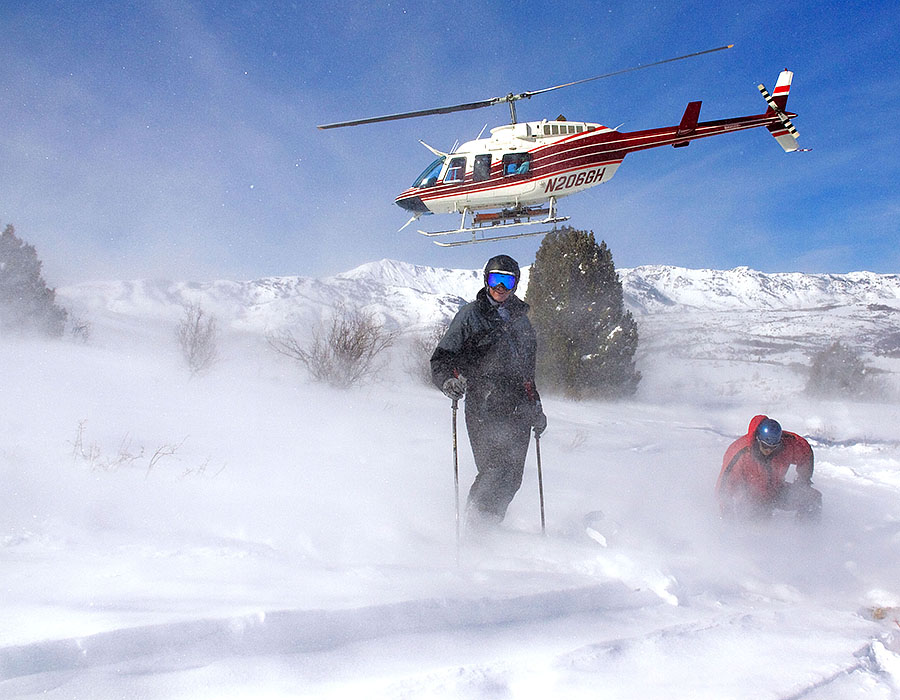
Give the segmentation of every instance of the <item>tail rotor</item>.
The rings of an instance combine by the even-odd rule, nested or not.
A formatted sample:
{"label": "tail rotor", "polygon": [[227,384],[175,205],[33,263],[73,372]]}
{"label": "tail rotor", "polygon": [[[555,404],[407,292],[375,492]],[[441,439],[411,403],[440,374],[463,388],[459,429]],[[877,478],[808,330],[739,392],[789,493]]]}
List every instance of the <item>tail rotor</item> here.
{"label": "tail rotor", "polygon": [[791,152],[799,150],[798,138],[799,134],[792,122],[789,114],[785,110],[793,76],[793,72],[784,69],[779,76],[774,91],[774,96],[768,92],[763,83],[757,86],[759,90],[769,107],[767,115],[776,117],[779,123],[770,125],[767,128],[785,152]]}

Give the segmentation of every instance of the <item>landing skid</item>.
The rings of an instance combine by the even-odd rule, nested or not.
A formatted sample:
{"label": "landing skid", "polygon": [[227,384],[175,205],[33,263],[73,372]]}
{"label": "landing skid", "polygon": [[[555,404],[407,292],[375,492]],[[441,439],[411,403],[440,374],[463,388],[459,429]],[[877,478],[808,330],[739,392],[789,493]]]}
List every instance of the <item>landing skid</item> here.
{"label": "landing skid", "polygon": [[[549,208],[523,208],[512,210],[505,209],[499,212],[478,213],[474,214],[472,224],[467,226],[468,209],[464,210],[459,228],[435,232],[417,231],[428,238],[469,233],[472,239],[449,242],[432,241],[437,245],[444,247],[453,247],[478,243],[545,235],[555,229],[555,224],[566,221],[570,218],[558,216],[555,211],[555,200],[551,200]],[[554,229],[495,236],[478,236],[493,229],[527,226],[544,226],[553,225]],[[532,219],[539,216],[544,218],[537,220]]]}
{"label": "landing skid", "polygon": [[[542,236],[553,231],[553,228],[548,230],[543,230],[497,236],[479,237],[474,232],[471,239],[466,239],[452,242],[432,241],[437,245],[443,247],[455,247],[477,243],[505,240],[509,240],[533,236]],[[557,219],[557,221],[566,221],[568,217]],[[517,224],[509,224],[511,226]]]}

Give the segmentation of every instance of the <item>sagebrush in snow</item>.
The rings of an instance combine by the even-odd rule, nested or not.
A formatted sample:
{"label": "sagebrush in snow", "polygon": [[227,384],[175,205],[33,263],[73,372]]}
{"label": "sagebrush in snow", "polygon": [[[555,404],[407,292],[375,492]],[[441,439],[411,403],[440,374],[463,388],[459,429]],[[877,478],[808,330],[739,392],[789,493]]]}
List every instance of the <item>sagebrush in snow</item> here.
{"label": "sagebrush in snow", "polygon": [[200,304],[189,303],[184,306],[184,314],[177,330],[177,338],[184,358],[192,375],[200,373],[210,368],[218,358],[218,331],[216,318],[206,313]]}
{"label": "sagebrush in snow", "polygon": [[445,320],[433,325],[430,329],[424,330],[412,336],[409,347],[407,362],[407,371],[411,377],[427,385],[432,386],[432,376],[430,359],[436,347],[445,334],[449,326],[449,321]]}
{"label": "sagebrush in snow", "polygon": [[321,324],[313,333],[311,341],[304,344],[289,329],[267,334],[267,341],[274,350],[303,364],[314,380],[340,388],[347,388],[361,383],[375,374],[381,366],[380,355],[393,344],[395,334],[386,330],[372,314],[356,309],[351,310],[339,305],[329,323]]}

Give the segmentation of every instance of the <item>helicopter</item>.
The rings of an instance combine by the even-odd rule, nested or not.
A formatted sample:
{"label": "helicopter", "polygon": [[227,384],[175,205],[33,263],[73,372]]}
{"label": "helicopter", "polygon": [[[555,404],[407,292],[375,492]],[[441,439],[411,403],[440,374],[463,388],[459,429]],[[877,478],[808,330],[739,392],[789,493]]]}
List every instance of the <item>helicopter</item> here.
{"label": "helicopter", "polygon": [[460,226],[437,232],[418,231],[426,237],[465,236],[457,241],[432,241],[445,247],[547,234],[552,229],[494,235],[484,234],[497,229],[534,225],[552,226],[570,219],[558,213],[558,200],[611,180],[627,154],[660,146],[687,147],[693,140],[764,126],[786,152],[799,151],[798,133],[791,120],[798,115],[785,111],[794,73],[781,70],[771,95],[762,83],[756,86],[767,104],[767,111],[761,114],[699,122],[701,101],[689,102],[678,125],[628,132],[591,122],[571,121],[560,115],[558,119],[518,122],[515,103],[542,93],[731,48],[727,45],[537,90],[455,105],[319,125],[322,130],[469,110],[509,103],[511,123],[490,129],[490,136],[466,142],[446,153],[419,141],[437,157],[394,201],[413,216],[400,230],[427,214],[460,214]]}

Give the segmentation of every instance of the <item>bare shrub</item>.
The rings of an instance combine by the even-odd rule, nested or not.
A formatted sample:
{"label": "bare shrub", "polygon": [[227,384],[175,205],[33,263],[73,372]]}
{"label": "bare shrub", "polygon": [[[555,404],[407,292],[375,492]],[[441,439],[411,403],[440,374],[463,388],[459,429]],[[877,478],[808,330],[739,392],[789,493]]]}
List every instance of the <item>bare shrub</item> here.
{"label": "bare shrub", "polygon": [[79,316],[76,316],[70,313],[68,320],[68,328],[73,340],[82,344],[87,344],[90,340],[92,333],[92,326],[91,322]]}
{"label": "bare shrub", "polygon": [[289,329],[267,334],[267,342],[276,352],[302,363],[315,381],[322,382],[341,388],[347,388],[358,384],[374,375],[380,369],[379,356],[394,343],[395,333],[387,331],[377,322],[372,314],[357,309],[349,310],[339,305],[330,322],[321,324],[313,333],[311,341],[304,345]]}
{"label": "bare shrub", "polygon": [[[182,474],[182,478],[195,477],[204,477],[210,474],[209,469],[212,463],[212,457],[208,456],[201,464],[196,467],[187,467]],[[216,477],[224,471],[227,465],[225,462],[216,471],[211,473],[211,477]]]}
{"label": "bare shrub", "polygon": [[192,376],[209,369],[218,359],[218,329],[215,317],[206,313],[200,304],[189,303],[184,306],[184,314],[177,330],[177,338],[184,358]]}
{"label": "bare shrub", "polygon": [[[86,462],[92,471],[114,472],[122,468],[139,466],[142,462],[147,461],[145,480],[162,459],[174,456],[186,441],[187,437],[183,438],[180,442],[162,445],[156,449],[152,455],[148,457],[143,446],[132,447],[132,438],[127,434],[123,437],[115,454],[108,453],[95,442],[85,443],[87,420],[82,420],[78,423],[75,439],[71,442],[72,448],[72,454],[76,462]],[[207,470],[204,465],[203,471]]]}
{"label": "bare shrub", "polygon": [[410,341],[406,365],[407,373],[416,380],[428,385],[432,385],[432,376],[430,359],[437,345],[444,335],[449,325],[449,321],[437,322],[430,328],[413,335]]}
{"label": "bare shrub", "polygon": [[81,459],[89,464],[92,470],[100,456],[101,451],[99,447],[96,443],[91,443],[86,446],[84,442],[84,436],[86,428],[87,419],[79,421],[75,439],[72,443],[73,448],[72,455],[77,460]]}
{"label": "bare shrub", "polygon": [[132,447],[132,441],[130,436],[126,434],[121,441],[119,447],[114,456],[105,456],[101,458],[99,448],[95,448],[96,450],[97,459],[91,468],[98,468],[104,471],[116,471],[121,467],[127,467],[133,465],[144,456],[144,450],[141,445],[135,451]]}
{"label": "bare shrub", "polygon": [[163,459],[174,455],[179,450],[186,440],[188,438],[184,438],[180,443],[163,445],[158,448],[150,458],[145,475],[145,479],[149,477],[150,473],[159,462]]}

